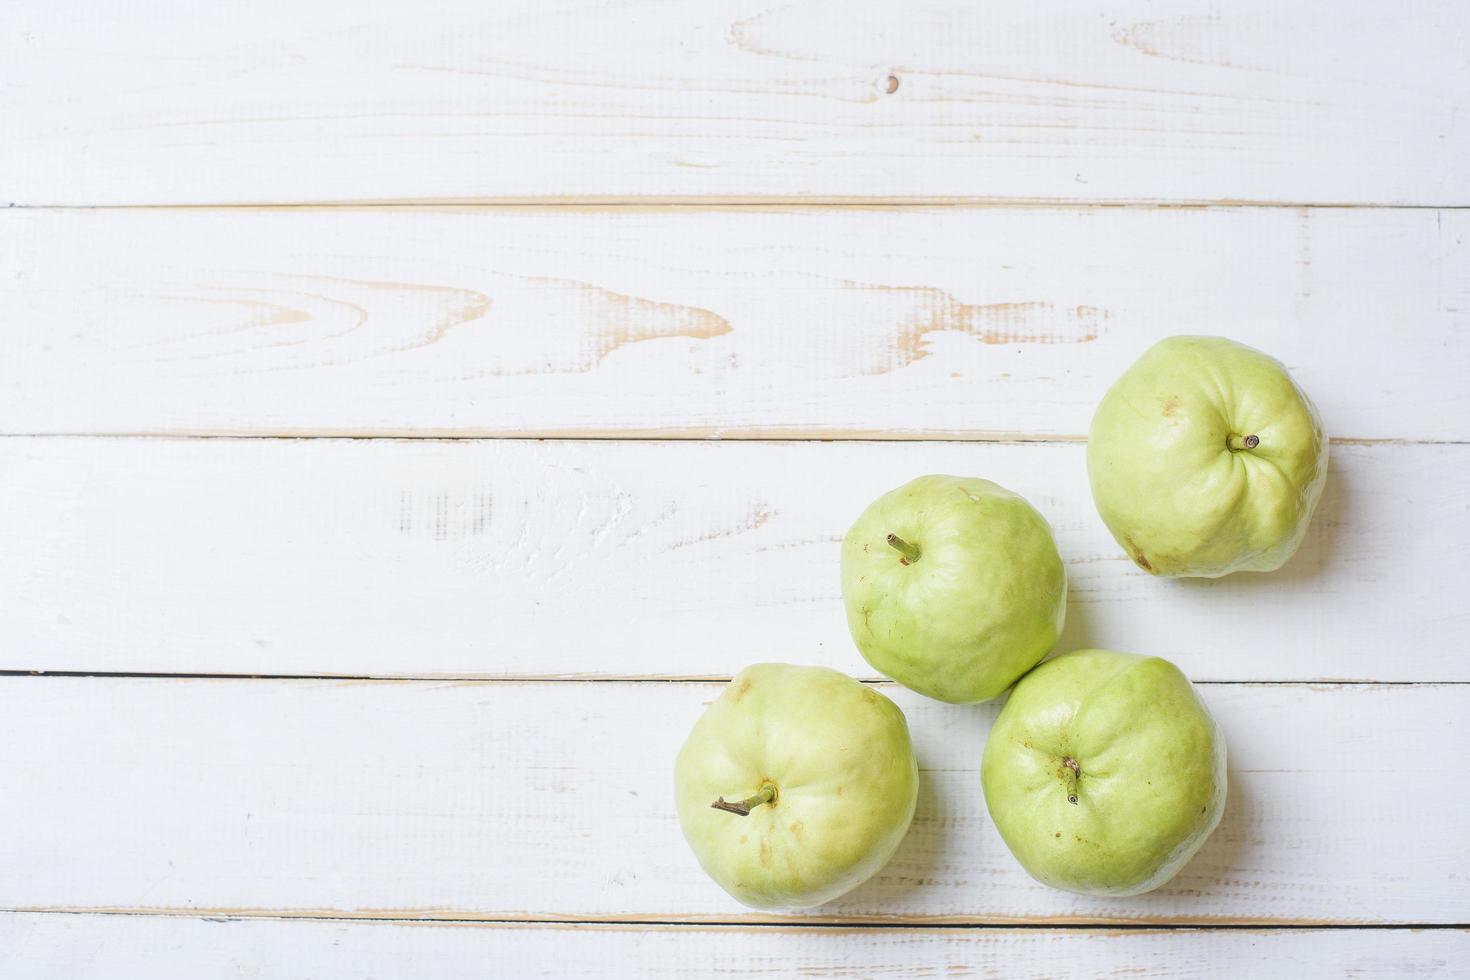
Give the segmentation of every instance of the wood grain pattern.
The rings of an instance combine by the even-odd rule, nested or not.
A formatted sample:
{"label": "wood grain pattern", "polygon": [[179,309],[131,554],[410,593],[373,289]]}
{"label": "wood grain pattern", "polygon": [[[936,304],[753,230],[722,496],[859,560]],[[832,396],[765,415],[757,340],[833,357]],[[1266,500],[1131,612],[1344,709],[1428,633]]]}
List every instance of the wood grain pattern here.
{"label": "wood grain pattern", "polygon": [[[215,916],[248,912],[390,917],[772,921],[739,906],[705,877],[680,838],[672,802],[671,762],[689,727],[720,688],[713,684],[252,681],[8,677],[0,680],[0,776],[14,805],[0,811],[0,909],[171,910]],[[1463,923],[1470,920],[1470,888],[1461,869],[1470,786],[1446,775],[1444,749],[1470,738],[1465,686],[1212,685],[1201,689],[1230,744],[1231,788],[1223,823],[1197,857],[1164,889],[1132,899],[1084,898],[1031,882],[1010,857],[986,817],[977,771],[983,737],[997,709],[944,706],[885,684],[908,716],[921,769],[920,802],[912,831],[888,867],[861,889],[799,921],[1251,923]]]}
{"label": "wood grain pattern", "polygon": [[837,577],[840,538],[871,498],[926,471],[984,475],[1027,496],[1053,523],[1072,587],[1063,649],[1096,645],[1167,655],[1197,680],[1469,680],[1470,613],[1454,588],[1470,526],[1470,446],[1337,446],[1323,502],[1300,553],[1279,573],[1210,580],[1157,580],[1134,567],[1094,513],[1080,444],[850,443],[106,439],[0,439],[0,669],[429,676],[729,676],[753,658],[791,658],[872,676],[848,638]]}
{"label": "wood grain pattern", "polygon": [[1455,930],[1291,931],[958,929],[817,929],[720,927],[454,924],[74,915],[0,914],[0,943],[16,976],[98,980],[170,977],[237,976],[263,980],[306,977],[369,977],[375,980],[431,976],[441,980],[548,977],[569,978],[810,977],[1004,977],[1010,980],[1050,980],[1057,977],[1103,980],[1140,976],[1170,980],[1266,980],[1326,976],[1452,980],[1470,967],[1470,932]]}
{"label": "wood grain pattern", "polygon": [[0,331],[0,433],[666,436],[704,438],[1053,438],[1085,435],[1097,401],[1120,372],[1154,341],[1175,333],[1225,334],[1281,357],[1317,402],[1334,439],[1470,440],[1470,211],[1222,209],[384,209],[0,211],[0,308],[14,329]]}
{"label": "wood grain pattern", "polygon": [[[0,676],[0,975],[29,978],[615,976],[1454,977],[1470,973],[1470,887],[1463,869],[1470,792],[1454,761],[1470,730],[1470,607],[1460,598],[1470,492],[1470,5],[1452,0],[1419,3],[879,0],[535,0],[197,5],[13,0],[0,22],[0,671],[417,677],[423,680]],[[723,677],[754,660],[812,661],[871,676],[845,634],[836,573],[839,536],[869,498],[931,470],[987,475],[1028,495],[1054,522],[1073,590],[1062,648],[1103,645],[1168,655],[1198,680],[1230,743],[1231,793],[1221,829],[1169,887],[1135,899],[1086,899],[1042,888],[1019,870],[988,822],[975,770],[996,706],[952,708],[882,685],[907,711],[924,775],[914,830],[884,872],[844,900],[801,917],[750,913],[705,879],[679,836],[671,799],[672,755]],[[1336,444],[1324,505],[1299,556],[1278,575],[1158,582],[1132,567],[1091,510],[1080,445],[1101,392],[1144,348],[1170,333],[1228,334],[1283,359],[1319,404]]]}
{"label": "wood grain pattern", "polygon": [[126,4],[11,2],[0,50],[0,88],[8,92],[0,122],[0,204],[252,203],[389,200],[706,199],[910,199],[1110,201],[1225,201],[1463,205],[1470,201],[1470,65],[1466,7],[1455,0],[1370,5],[1182,2],[1162,7],[1143,0],[977,4],[962,1],[773,3],[769,0],[643,0],[631,3],[441,0],[408,5],[248,0],[223,13],[156,0]]}

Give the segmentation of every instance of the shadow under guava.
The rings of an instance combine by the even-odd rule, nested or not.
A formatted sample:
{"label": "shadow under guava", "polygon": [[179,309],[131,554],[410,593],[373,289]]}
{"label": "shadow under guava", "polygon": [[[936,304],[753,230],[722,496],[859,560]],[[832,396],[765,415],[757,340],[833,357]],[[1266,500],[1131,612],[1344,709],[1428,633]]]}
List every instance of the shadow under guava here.
{"label": "shadow under guava", "polygon": [[[1225,809],[1218,827],[1192,859],[1170,882],[1153,892],[1126,898],[1083,896],[1035,885],[1042,898],[1024,914],[1084,917],[1118,921],[1163,919],[1206,922],[1224,915],[1221,900],[1260,881],[1260,855],[1266,842],[1261,836],[1261,823],[1253,809],[1251,789],[1238,773],[1231,771]],[[870,915],[882,909],[904,911],[911,892],[984,876],[987,862],[981,853],[950,853],[950,846],[966,839],[974,846],[973,834],[954,831],[957,820],[989,820],[983,809],[977,814],[956,813],[953,803],[946,799],[944,779],[922,779],[913,826],[889,864],[872,879],[839,900],[804,913],[817,916]],[[1027,873],[1005,850],[998,838],[993,838],[1001,859],[1022,880]],[[958,870],[971,867],[973,875]]]}
{"label": "shadow under guava", "polygon": [[[1264,848],[1260,824],[1253,809],[1251,787],[1232,769],[1229,773],[1226,806],[1219,825],[1198,852],[1171,881],[1154,891],[1133,897],[1084,899],[1077,911],[1083,914],[1091,912],[1085,905],[1096,904],[1098,917],[1207,922],[1225,914],[1220,901],[1227,895],[1247,889],[1257,892],[1261,869],[1256,857]],[[1197,913],[1191,910],[1194,905],[1201,906]]]}
{"label": "shadow under guava", "polygon": [[[916,810],[909,831],[892,858],[873,878],[838,900],[810,911],[816,915],[866,912],[901,907],[910,892],[940,885],[940,870],[957,859],[946,853],[950,826],[955,818],[962,815],[956,801],[948,799],[945,781],[922,769],[923,759],[921,765]],[[977,752],[975,780],[979,780]]]}
{"label": "shadow under guava", "polygon": [[1199,578],[1181,578],[1172,580],[1182,588],[1204,590],[1227,587],[1237,594],[1271,593],[1316,580],[1332,567],[1344,537],[1354,525],[1366,519],[1363,514],[1354,512],[1354,499],[1350,486],[1350,473],[1345,473],[1342,466],[1332,467],[1330,463],[1322,495],[1310,521],[1307,532],[1297,551],[1281,568],[1271,572],[1241,572],[1215,579]]}
{"label": "shadow under guava", "polygon": [[1079,595],[1075,589],[1069,588],[1064,626],[1060,637],[1046,660],[1074,650],[1107,647],[1105,638],[1094,637],[1091,621],[1090,601]]}

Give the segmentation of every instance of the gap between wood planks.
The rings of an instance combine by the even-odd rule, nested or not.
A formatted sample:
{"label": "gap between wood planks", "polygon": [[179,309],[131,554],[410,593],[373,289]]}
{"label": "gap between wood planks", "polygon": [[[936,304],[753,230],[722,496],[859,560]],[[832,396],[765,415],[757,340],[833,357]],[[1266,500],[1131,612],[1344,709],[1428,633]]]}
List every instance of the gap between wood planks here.
{"label": "gap between wood planks", "polygon": [[735,197],[674,195],[633,198],[587,196],[583,197],[371,199],[313,202],[179,203],[102,205],[6,202],[3,209],[63,211],[156,210],[326,210],[330,209],[441,208],[580,210],[711,210],[737,208],[819,209],[824,208],[861,209],[955,208],[996,209],[1035,208],[1078,210],[1099,209],[1180,210],[1242,209],[1403,210],[1466,210],[1470,204],[1411,204],[1380,202],[1320,202],[1312,203],[1243,199],[1219,199],[1084,201],[1056,198],[919,197],[896,198],[768,196]]}
{"label": "gap between wood planks", "polygon": [[[328,681],[374,683],[532,684],[726,684],[732,680],[732,675],[617,675],[595,676],[558,675],[390,674],[328,674],[318,673],[284,674],[57,670],[0,668],[0,677],[32,677],[119,679],[255,681]],[[1470,680],[1366,680],[1362,679],[1300,678],[1275,680],[1214,679],[1192,681],[1197,685],[1224,686],[1293,686],[1315,688],[1355,687],[1407,687],[1470,686]],[[874,675],[855,678],[865,684],[892,686],[896,683]]]}
{"label": "gap between wood planks", "polygon": [[337,910],[330,909],[266,910],[236,908],[221,909],[39,907],[0,909],[0,914],[191,918],[217,922],[253,920],[355,922],[466,926],[492,928],[599,928],[607,930],[661,928],[693,932],[709,930],[775,930],[796,932],[812,929],[864,932],[878,930],[992,931],[1042,930],[1100,934],[1235,931],[1270,933],[1286,932],[1377,931],[1457,931],[1470,929],[1470,923],[1392,923],[1302,919],[1262,920],[1188,919],[1131,922],[1081,917],[1006,919],[982,922],[940,916],[876,919],[813,916],[798,919],[755,915],[702,918],[616,916],[583,918],[543,916],[477,918],[463,913],[442,914],[434,910],[388,909]]}
{"label": "gap between wood planks", "polygon": [[[0,433],[0,439],[224,440],[329,441],[467,442],[480,441],[529,442],[844,442],[970,443],[1013,444],[1087,443],[1087,435],[1035,434],[1016,432],[984,432],[964,433],[936,431],[769,429],[726,430],[722,428],[591,430],[523,430],[507,433],[470,429],[461,431],[425,428],[399,431],[322,430],[307,432],[278,431],[270,432],[191,430],[164,432],[129,431],[115,432],[22,432]],[[1379,446],[1386,445],[1470,445],[1470,440],[1391,437],[1373,438],[1330,436],[1333,445]]]}

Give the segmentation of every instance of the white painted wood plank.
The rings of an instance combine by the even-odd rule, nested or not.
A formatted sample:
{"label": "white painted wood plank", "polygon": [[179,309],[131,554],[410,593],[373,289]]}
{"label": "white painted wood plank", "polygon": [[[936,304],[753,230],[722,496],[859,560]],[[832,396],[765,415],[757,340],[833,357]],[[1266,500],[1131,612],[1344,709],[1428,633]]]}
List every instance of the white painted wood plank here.
{"label": "white painted wood plank", "polygon": [[1470,45],[1466,6],[1456,0],[1341,5],[1331,0],[1151,3],[1146,0],[898,3],[834,0],[774,6],[764,0],[645,0],[633,3],[444,0],[311,4],[266,0],[184,10],[163,0],[128,3],[20,1],[9,4],[0,53],[2,200],[26,204],[101,204],[586,198],[803,197],[1320,202],[1462,205],[1470,201]]}
{"label": "white painted wood plank", "polygon": [[0,211],[0,432],[777,436],[1082,436],[1103,391],[1149,344],[1174,333],[1223,333],[1283,358],[1319,405],[1333,438],[1470,439],[1470,211],[1222,209],[392,209]]}
{"label": "white painted wood plank", "polygon": [[751,977],[1004,977],[1015,980],[1144,976],[1166,980],[1224,980],[1351,976],[1450,980],[1470,970],[1470,933],[1462,930],[1173,930],[919,929],[467,924],[31,914],[0,914],[0,941],[11,976],[28,980],[158,980],[171,977],[328,978],[480,980],[485,977],[628,978]]}
{"label": "white painted wood plank", "polygon": [[0,669],[152,672],[433,676],[729,676],[751,659],[790,658],[872,676],[848,637],[837,578],[840,538],[871,498],[926,471],[985,475],[1027,496],[1053,523],[1072,585],[1062,649],[1096,645],[1168,655],[1195,679],[1470,680],[1470,610],[1457,587],[1470,528],[1470,446],[1388,444],[1335,447],[1325,496],[1301,551],[1280,573],[1188,581],[1156,580],[1134,567],[1094,513],[1081,444],[430,441],[0,438]]}
{"label": "white painted wood plank", "polygon": [[[0,680],[0,777],[13,804],[0,811],[0,909],[173,910],[224,916],[244,910],[390,917],[573,918],[762,921],[705,878],[681,838],[672,801],[672,758],[718,685],[703,683],[194,680],[8,677]],[[1081,897],[1037,885],[1015,864],[987,818],[978,777],[979,753],[996,708],[945,706],[885,684],[908,716],[922,772],[915,824],[889,866],[861,889],[813,914],[829,920],[1000,922],[1016,920],[1298,924],[1470,922],[1470,886],[1462,870],[1470,786],[1446,769],[1445,749],[1470,737],[1467,686],[1203,685],[1202,692],[1230,744],[1230,797],[1220,828],[1178,878],[1157,892],[1131,899]]]}

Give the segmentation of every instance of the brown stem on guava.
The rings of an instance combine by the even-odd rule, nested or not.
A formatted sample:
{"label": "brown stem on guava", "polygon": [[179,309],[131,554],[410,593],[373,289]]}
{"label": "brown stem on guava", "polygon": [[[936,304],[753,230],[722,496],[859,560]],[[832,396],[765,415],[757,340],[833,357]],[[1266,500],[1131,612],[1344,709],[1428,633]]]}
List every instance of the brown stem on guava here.
{"label": "brown stem on guava", "polygon": [[915,563],[919,560],[921,552],[918,546],[908,542],[894,534],[889,533],[886,540],[889,545],[901,554],[901,564],[910,565]]}
{"label": "brown stem on guava", "polygon": [[1064,785],[1066,789],[1068,802],[1074,805],[1078,804],[1078,781],[1080,777],[1080,766],[1076,760],[1070,757],[1065,757],[1062,762],[1063,768]]}
{"label": "brown stem on guava", "polygon": [[1232,434],[1227,439],[1228,448],[1233,452],[1255,449],[1259,444],[1260,440],[1258,435],[1253,434],[1242,437],[1238,435]]}
{"label": "brown stem on guava", "polygon": [[760,805],[772,803],[776,795],[776,786],[771,783],[764,783],[756,794],[740,801],[726,801],[722,796],[711,804],[712,808],[735,814],[739,816],[748,816],[752,808]]}

